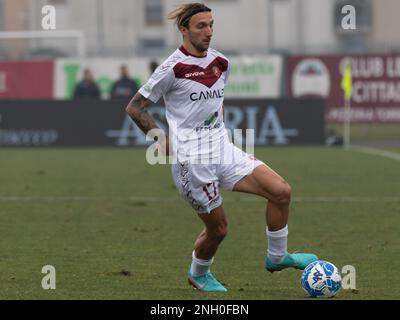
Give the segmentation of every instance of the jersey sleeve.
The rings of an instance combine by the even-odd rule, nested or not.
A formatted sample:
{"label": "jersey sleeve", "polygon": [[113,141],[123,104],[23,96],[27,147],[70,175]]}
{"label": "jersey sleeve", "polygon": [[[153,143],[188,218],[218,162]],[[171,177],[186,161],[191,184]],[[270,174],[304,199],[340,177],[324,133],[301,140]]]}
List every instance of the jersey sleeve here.
{"label": "jersey sleeve", "polygon": [[173,69],[169,67],[167,68],[161,65],[154,72],[151,76],[149,80],[139,89],[139,93],[144,97],[150,100],[155,103],[167,92],[171,89],[174,79],[175,79]]}

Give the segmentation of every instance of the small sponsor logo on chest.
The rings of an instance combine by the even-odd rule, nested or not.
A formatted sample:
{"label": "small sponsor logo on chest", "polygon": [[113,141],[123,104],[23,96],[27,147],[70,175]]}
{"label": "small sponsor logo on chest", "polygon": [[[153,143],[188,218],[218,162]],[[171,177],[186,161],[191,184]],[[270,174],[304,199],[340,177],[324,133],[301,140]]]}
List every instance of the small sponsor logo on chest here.
{"label": "small sponsor logo on chest", "polygon": [[196,72],[188,73],[185,74],[185,78],[190,78],[194,77],[205,76],[205,72],[201,71],[200,72]]}

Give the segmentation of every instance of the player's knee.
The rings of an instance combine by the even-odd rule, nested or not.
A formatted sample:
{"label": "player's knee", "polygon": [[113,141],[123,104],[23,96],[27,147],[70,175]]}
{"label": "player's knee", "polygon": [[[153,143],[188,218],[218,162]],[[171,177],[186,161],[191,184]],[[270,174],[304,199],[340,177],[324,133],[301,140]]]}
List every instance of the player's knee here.
{"label": "player's knee", "polygon": [[284,205],[289,205],[291,200],[291,187],[286,181],[284,182],[283,182],[279,189],[279,191],[275,198],[277,204]]}

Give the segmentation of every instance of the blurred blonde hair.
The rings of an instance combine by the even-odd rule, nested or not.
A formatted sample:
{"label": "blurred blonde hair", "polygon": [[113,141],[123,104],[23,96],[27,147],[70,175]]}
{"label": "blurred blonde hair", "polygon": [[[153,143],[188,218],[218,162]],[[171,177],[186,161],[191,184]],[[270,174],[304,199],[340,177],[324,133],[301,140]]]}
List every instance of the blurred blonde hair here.
{"label": "blurred blonde hair", "polygon": [[194,15],[201,12],[211,12],[212,10],[203,4],[201,3],[187,3],[189,4],[184,4],[173,10],[168,14],[168,19],[171,20],[175,20],[176,25],[177,23],[178,28],[182,27],[186,27],[187,28],[189,24],[190,18]]}

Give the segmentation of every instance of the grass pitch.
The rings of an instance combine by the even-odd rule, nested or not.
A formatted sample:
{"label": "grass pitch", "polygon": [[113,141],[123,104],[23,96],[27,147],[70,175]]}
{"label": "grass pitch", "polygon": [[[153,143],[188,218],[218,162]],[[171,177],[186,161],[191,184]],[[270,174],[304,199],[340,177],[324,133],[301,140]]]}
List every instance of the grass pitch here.
{"label": "grass pitch", "polygon": [[[178,195],[173,184],[169,165],[151,166],[145,163],[145,149],[68,149],[38,150],[1,149],[0,154],[0,299],[301,299],[306,297],[300,286],[301,271],[287,270],[270,275],[263,267],[266,245],[264,216],[265,201],[254,196],[236,193],[223,192],[225,209],[229,220],[229,232],[216,257],[212,272],[230,289],[227,293],[201,293],[191,289],[186,280],[194,240],[202,228],[202,223]],[[294,190],[289,225],[289,251],[310,251],[335,264],[340,269],[347,264],[356,267],[356,291],[344,290],[335,299],[400,299],[400,259],[398,253],[400,245],[400,162],[386,158],[333,148],[261,148],[256,150],[256,156],[263,160],[288,180]],[[53,265],[56,270],[56,290],[43,290],[40,283],[45,275],[41,273],[43,265]]]}

